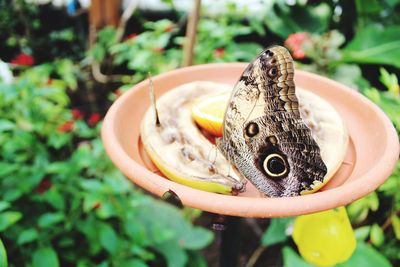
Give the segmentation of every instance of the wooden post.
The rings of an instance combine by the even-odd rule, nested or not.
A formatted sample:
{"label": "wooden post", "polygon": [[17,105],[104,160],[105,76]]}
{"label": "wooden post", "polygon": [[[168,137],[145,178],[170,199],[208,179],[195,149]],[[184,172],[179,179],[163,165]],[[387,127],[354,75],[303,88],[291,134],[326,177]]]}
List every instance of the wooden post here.
{"label": "wooden post", "polygon": [[100,0],[92,0],[91,5],[89,11],[89,22],[90,26],[95,28],[96,30],[102,28],[106,26],[111,25],[116,27],[119,23],[120,11],[120,0],[106,0],[108,1]]}
{"label": "wooden post", "polygon": [[90,46],[95,43],[97,31],[102,28],[109,25],[113,26],[117,26],[119,21],[120,11],[120,0],[106,0],[108,1],[100,0],[92,0],[89,10],[89,44]]}
{"label": "wooden post", "polygon": [[183,61],[182,65],[185,66],[189,66],[193,64],[193,52],[196,39],[197,29],[198,22],[200,14],[201,0],[195,0],[194,6],[192,11],[189,15],[188,20],[186,31],[186,35],[184,44],[183,57]]}

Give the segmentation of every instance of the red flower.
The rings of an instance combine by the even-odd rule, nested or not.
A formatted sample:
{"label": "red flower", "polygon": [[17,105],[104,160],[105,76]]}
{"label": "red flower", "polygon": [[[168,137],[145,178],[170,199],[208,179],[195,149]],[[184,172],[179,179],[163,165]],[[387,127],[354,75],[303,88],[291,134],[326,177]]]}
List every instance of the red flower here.
{"label": "red flower", "polygon": [[172,24],[167,25],[165,29],[165,32],[171,32],[175,27],[175,25],[171,23]]}
{"label": "red flower", "polygon": [[214,58],[219,58],[223,56],[225,52],[224,48],[218,48],[214,50]]}
{"label": "red flower", "polygon": [[114,96],[116,97],[120,97],[123,93],[124,92],[120,89],[117,89],[117,90],[113,92]]}
{"label": "red flower", "polygon": [[300,32],[289,35],[285,42],[284,41],[285,46],[289,48],[292,52],[293,58],[297,59],[301,59],[305,58],[306,55],[303,49],[303,44],[310,40],[310,34],[306,32]]}
{"label": "red flower", "polygon": [[84,115],[83,112],[76,108],[75,108],[71,110],[71,113],[74,119],[77,120],[82,119]]}
{"label": "red flower", "polygon": [[91,114],[91,115],[88,120],[88,124],[92,126],[96,125],[101,119],[101,115],[98,113],[95,113]]}
{"label": "red flower", "polygon": [[40,193],[38,194],[42,194],[44,193],[51,188],[52,184],[50,180],[47,178],[42,179],[41,181],[35,190],[35,192]]}
{"label": "red flower", "polygon": [[46,84],[50,86],[53,84],[53,80],[52,79],[48,79]]}
{"label": "red flower", "polygon": [[95,209],[93,210],[100,208],[102,204],[100,201],[96,201],[92,207],[92,209]]}
{"label": "red flower", "polygon": [[164,52],[164,48],[158,47],[156,48],[154,48],[153,51],[159,54],[163,53]]}
{"label": "red flower", "polygon": [[9,63],[22,66],[32,66],[34,63],[34,58],[31,56],[27,54],[22,53],[20,54]]}
{"label": "red flower", "polygon": [[137,33],[133,33],[129,35],[126,37],[126,40],[134,39],[139,35]]}
{"label": "red flower", "polygon": [[73,130],[74,126],[74,121],[67,121],[65,122],[58,127],[57,130],[59,132],[71,132]]}

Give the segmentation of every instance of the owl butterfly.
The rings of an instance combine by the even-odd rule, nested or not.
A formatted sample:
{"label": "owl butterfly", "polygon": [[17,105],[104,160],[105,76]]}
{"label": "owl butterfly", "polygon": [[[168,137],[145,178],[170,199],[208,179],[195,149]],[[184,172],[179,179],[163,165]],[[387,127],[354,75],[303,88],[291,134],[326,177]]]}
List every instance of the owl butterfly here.
{"label": "owl butterfly", "polygon": [[234,88],[227,108],[225,112],[223,127],[223,136],[217,140],[217,145],[226,158],[231,162],[241,174],[249,180],[263,193],[272,197],[282,197],[299,195],[303,191],[311,190],[314,183],[322,182],[327,171],[326,167],[321,158],[319,146],[312,137],[310,129],[306,126],[301,117],[298,108],[298,100],[295,94],[294,73],[293,60],[289,52],[283,47],[273,46],[260,54],[245,70]]}

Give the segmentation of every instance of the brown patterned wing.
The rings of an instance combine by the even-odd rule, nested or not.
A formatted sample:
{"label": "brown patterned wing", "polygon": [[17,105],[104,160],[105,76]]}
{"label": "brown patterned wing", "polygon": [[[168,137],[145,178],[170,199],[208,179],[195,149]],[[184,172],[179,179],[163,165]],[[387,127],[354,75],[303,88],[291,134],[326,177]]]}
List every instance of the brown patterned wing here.
{"label": "brown patterned wing", "polygon": [[217,141],[218,147],[243,176],[249,180],[262,192],[270,196],[278,197],[299,195],[303,190],[308,190],[318,183],[322,182],[327,171],[326,167],[321,158],[320,150],[311,133],[301,118],[298,108],[298,102],[295,92],[293,61],[289,53],[284,47],[274,46],[262,52],[246,69],[233,90],[224,118],[223,137]]}

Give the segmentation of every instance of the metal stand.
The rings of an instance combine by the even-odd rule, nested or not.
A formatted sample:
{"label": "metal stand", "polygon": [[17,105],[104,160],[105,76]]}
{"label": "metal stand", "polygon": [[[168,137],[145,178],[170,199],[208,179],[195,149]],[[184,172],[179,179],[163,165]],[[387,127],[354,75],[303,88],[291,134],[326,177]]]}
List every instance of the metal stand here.
{"label": "metal stand", "polygon": [[219,266],[222,267],[238,267],[239,254],[240,250],[241,230],[242,218],[238,217],[226,216],[219,216],[214,223],[212,228],[216,230],[220,231],[220,243]]}

